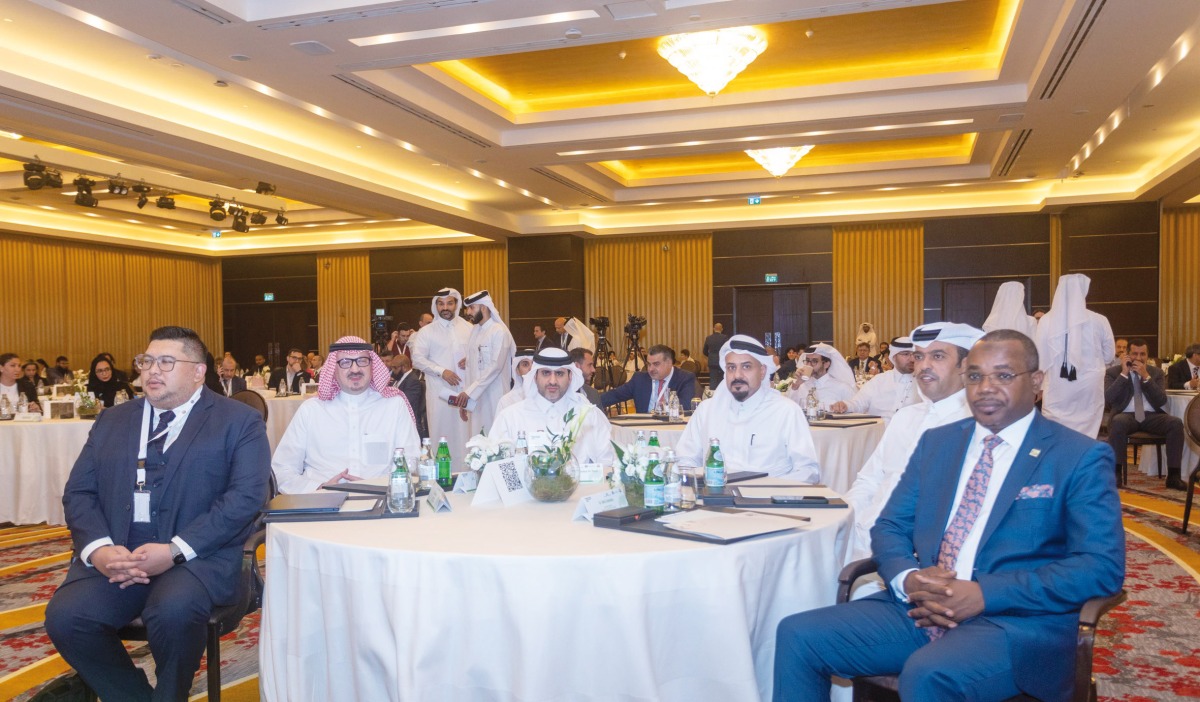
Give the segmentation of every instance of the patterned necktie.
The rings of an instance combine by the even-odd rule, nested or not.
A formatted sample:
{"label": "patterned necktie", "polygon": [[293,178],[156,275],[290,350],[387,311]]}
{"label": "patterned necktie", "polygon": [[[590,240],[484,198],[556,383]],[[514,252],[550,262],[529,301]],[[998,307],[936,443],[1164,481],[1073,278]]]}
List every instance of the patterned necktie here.
{"label": "patterned necktie", "polygon": [[159,421],[157,426],[152,433],[146,449],[146,463],[152,465],[161,462],[161,458],[163,453],[167,435],[167,430],[171,422],[175,417],[175,413],[171,410],[167,410],[159,414]]}
{"label": "patterned necktie", "polygon": [[[984,449],[969,478],[954,516],[946,530],[940,545],[937,560],[937,567],[949,570],[955,570],[958,556],[982,509],[993,468],[993,449],[1004,442],[995,434],[986,436],[983,440]],[[928,632],[931,640],[937,640],[946,631],[940,627],[929,627]]]}
{"label": "patterned necktie", "polygon": [[1140,375],[1136,373],[1131,373],[1131,378],[1133,382],[1134,396],[1134,413],[1136,421],[1141,422],[1145,420],[1145,405],[1141,385],[1142,380]]}

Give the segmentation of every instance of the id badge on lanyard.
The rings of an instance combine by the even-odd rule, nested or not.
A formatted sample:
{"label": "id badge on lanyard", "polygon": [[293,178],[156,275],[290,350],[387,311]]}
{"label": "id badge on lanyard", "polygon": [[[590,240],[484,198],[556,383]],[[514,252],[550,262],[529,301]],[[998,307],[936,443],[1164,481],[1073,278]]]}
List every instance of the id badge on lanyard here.
{"label": "id badge on lanyard", "polygon": [[133,494],[133,522],[138,523],[149,523],[151,514],[150,503],[150,491],[145,489],[146,477],[145,461],[147,450],[147,444],[164,436],[168,433],[169,429],[165,429],[157,436],[148,438],[152,413],[147,406],[144,414],[142,430],[140,434],[140,440],[136,474],[136,482]]}

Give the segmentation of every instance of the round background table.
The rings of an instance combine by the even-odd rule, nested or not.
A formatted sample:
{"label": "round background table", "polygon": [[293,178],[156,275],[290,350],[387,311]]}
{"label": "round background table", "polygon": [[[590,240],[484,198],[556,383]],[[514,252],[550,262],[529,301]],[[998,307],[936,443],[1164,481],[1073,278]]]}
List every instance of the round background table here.
{"label": "round background table", "polygon": [[95,422],[77,419],[44,419],[39,422],[0,421],[0,481],[0,523],[31,524],[45,523],[56,525],[65,524],[62,500],[65,484]]}
{"label": "round background table", "polygon": [[267,582],[260,643],[260,683],[263,700],[573,700],[750,701],[771,698],[775,627],[788,614],[834,603],[837,574],[846,549],[850,510],[786,510],[782,513],[812,517],[796,530],[722,546],[600,528],[570,519],[581,493],[599,491],[602,486],[582,486],[571,501],[557,504],[529,503],[508,507],[470,507],[471,494],[449,494],[454,512],[431,514],[422,500],[420,518],[269,524],[267,539]]}
{"label": "round background table", "polygon": [[[1183,420],[1187,406],[1198,393],[1172,390],[1168,392],[1168,412],[1173,416]],[[1182,475],[1185,480],[1200,460],[1200,446],[1193,442],[1187,435],[1186,428],[1184,433],[1185,439],[1184,452],[1182,458]],[[1157,452],[1152,446],[1142,446],[1139,451],[1139,463],[1138,468],[1146,475],[1157,475],[1159,470]]]}
{"label": "round background table", "polygon": [[272,454],[302,402],[308,399],[317,397],[313,394],[307,395],[291,395],[284,397],[274,397],[268,390],[266,399],[268,410],[268,414],[266,422],[266,431]]}

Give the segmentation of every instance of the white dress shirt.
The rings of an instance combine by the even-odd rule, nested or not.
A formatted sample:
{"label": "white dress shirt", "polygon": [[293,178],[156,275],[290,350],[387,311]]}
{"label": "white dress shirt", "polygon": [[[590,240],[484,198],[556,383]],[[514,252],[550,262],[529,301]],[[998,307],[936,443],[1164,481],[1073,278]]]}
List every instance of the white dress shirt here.
{"label": "white dress shirt", "polygon": [[675,449],[681,466],[699,467],[704,465],[711,438],[719,439],[726,468],[728,472],[749,470],[769,473],[770,477],[785,477],[803,482],[816,483],[820,481],[820,467],[810,430],[802,409],[765,382],[759,390],[742,402],[738,402],[727,390],[721,389],[718,395],[701,403],[689,421]]}
{"label": "white dress shirt", "polygon": [[21,394],[15,381],[12,385],[5,385],[0,382],[0,396],[8,397],[12,407],[12,411],[15,412],[17,404],[21,396]]}
{"label": "white dress shirt", "polygon": [[899,409],[916,403],[920,401],[912,373],[905,374],[893,369],[876,375],[867,381],[847,403],[847,412],[876,414],[885,420],[890,420]]}
{"label": "white dress shirt", "polygon": [[879,443],[860,471],[845,498],[854,512],[854,532],[851,547],[847,556],[847,563],[872,556],[870,531],[901,477],[918,442],[926,430],[968,418],[971,414],[966,402],[965,390],[961,390],[937,402],[924,399],[917,404],[902,408],[894,415]]}
{"label": "white dress shirt", "polygon": [[849,402],[857,391],[856,387],[836,379],[828,373],[818,379],[797,375],[797,380],[788,390],[787,397],[802,407],[806,406],[809,389],[815,385],[817,398],[821,409],[829,410],[830,406],[838,402]]}
{"label": "white dress shirt", "polygon": [[488,433],[490,439],[516,441],[518,432],[525,432],[530,452],[545,446],[552,439],[548,434],[562,435],[566,427],[565,416],[574,408],[577,417],[582,413],[583,417],[580,431],[572,450],[573,457],[580,463],[597,463],[603,466],[615,465],[615,456],[611,441],[611,426],[603,411],[595,407],[580,393],[570,393],[553,404],[540,394],[536,393],[500,411]]}
{"label": "white dress shirt", "polygon": [[272,465],[280,491],[287,493],[315,492],[321,485],[346,469],[359,478],[381,477],[390,473],[393,448],[404,448],[408,459],[413,460],[419,455],[420,439],[404,396],[385,398],[372,388],[356,396],[341,391],[329,402],[312,396],[301,404],[275,450]]}

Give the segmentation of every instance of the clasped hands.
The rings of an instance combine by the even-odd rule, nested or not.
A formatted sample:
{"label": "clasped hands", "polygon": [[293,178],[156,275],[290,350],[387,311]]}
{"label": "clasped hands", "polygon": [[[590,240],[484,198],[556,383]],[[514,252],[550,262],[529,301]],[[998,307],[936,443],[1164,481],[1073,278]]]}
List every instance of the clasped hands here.
{"label": "clasped hands", "polygon": [[173,556],[169,545],[164,543],[147,543],[130,552],[126,547],[118,545],[105,545],[93,551],[90,558],[92,565],[112,583],[117,584],[123,589],[135,584],[148,584],[150,578],[159,575],[174,566]]}
{"label": "clasped hands", "polygon": [[910,572],[904,582],[905,591],[914,606],[908,612],[908,616],[915,620],[917,626],[921,628],[935,626],[952,629],[962,622],[983,612],[985,604],[981,588],[977,582],[957,579],[955,571],[934,566]]}

